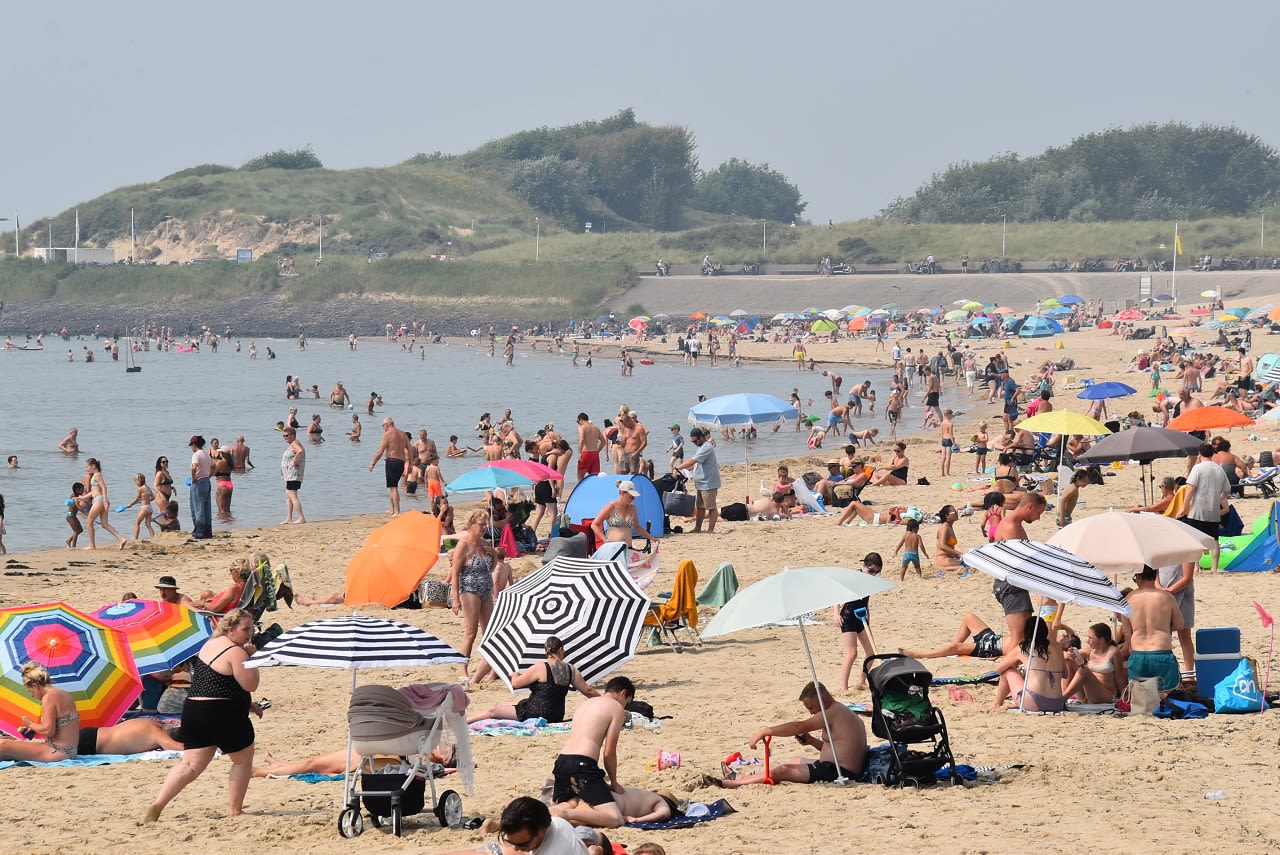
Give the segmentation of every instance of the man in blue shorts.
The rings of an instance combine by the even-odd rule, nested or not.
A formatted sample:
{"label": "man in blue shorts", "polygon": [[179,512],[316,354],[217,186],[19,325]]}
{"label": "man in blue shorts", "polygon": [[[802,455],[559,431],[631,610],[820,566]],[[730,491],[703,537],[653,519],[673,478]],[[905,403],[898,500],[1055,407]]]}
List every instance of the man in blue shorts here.
{"label": "man in blue shorts", "polygon": [[[1130,679],[1157,677],[1160,692],[1167,692],[1178,687],[1182,681],[1177,661],[1172,651],[1172,635],[1184,627],[1181,611],[1173,595],[1156,587],[1158,571],[1150,566],[1144,566],[1143,570],[1133,578],[1138,587],[1127,598],[1132,610],[1132,618],[1124,619],[1126,637],[1131,638],[1130,653],[1127,666]],[[1179,634],[1184,661],[1194,663],[1194,651],[1189,633]]]}

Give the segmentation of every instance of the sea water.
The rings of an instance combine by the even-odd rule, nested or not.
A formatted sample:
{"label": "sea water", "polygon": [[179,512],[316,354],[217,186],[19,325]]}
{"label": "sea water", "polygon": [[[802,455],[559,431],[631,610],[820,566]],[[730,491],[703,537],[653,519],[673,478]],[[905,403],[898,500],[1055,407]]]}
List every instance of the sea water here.
{"label": "sea water", "polygon": [[[509,406],[518,432],[526,439],[550,423],[576,448],[576,414],[585,410],[598,427],[624,403],[637,411],[651,433],[647,454],[661,474],[667,469],[670,424],[679,423],[687,440],[689,408],[702,396],[761,391],[785,399],[797,387],[807,411],[826,416],[829,381],[818,371],[797,371],[790,362],[710,366],[705,356],[697,367],[684,365],[675,351],[650,366],[635,364],[633,377],[620,376],[618,357],[596,354],[593,367],[585,368],[586,347],[574,368],[567,353],[530,352],[528,343],[519,345],[513,367],[505,367],[501,346],[491,358],[482,343],[427,345],[423,354],[405,352],[398,343],[368,338],[352,351],[345,340],[311,340],[304,351],[291,339],[258,339],[256,360],[248,357],[248,340],[223,342],[218,352],[145,351],[136,354],[138,373],[126,373],[124,358],[112,362],[101,341],[48,339],[43,352],[0,351],[0,372],[7,400],[0,418],[0,461],[16,453],[20,469],[0,468],[0,494],[5,498],[6,546],[10,552],[61,546],[68,535],[64,503],[90,456],[101,460],[112,509],[134,499],[133,475],[140,471],[151,484],[157,457],[168,456],[184,530],[191,529],[186,481],[191,463],[187,440],[195,433],[229,446],[243,433],[256,469],[235,476],[231,518],[214,520],[215,530],[277,525],[286,515],[279,461],[286,444],[274,427],[295,404],[307,461],[301,499],[308,521],[385,511],[389,505],[381,466],[367,470],[381,438],[383,414],[414,435],[425,427],[443,455],[450,433],[459,435],[459,445],[478,447],[474,426],[483,411],[498,419]],[[762,478],[772,484],[773,470],[761,461],[807,453],[807,433],[789,424],[749,442],[718,442],[721,465],[757,460],[752,481],[726,477],[724,501],[735,501]],[[881,407],[856,422],[859,429],[875,426],[888,433],[881,411],[888,394],[890,371],[834,367],[846,378],[843,390],[870,378]],[[327,406],[328,391],[341,379],[363,424],[363,442],[348,442],[352,412]],[[304,388],[318,384],[322,398],[285,399],[286,375],[298,375]],[[483,463],[480,456],[441,460],[446,482]],[[56,447],[72,426],[79,428],[80,454],[65,455]],[[920,418],[919,397],[913,388],[913,407],[904,412],[899,433],[909,434]],[[325,443],[306,442],[304,430],[315,413],[321,414]],[[109,515],[113,526],[130,538],[136,509]],[[371,418],[364,413],[370,392],[378,392],[384,403]],[[402,508],[426,507],[422,495],[402,498]],[[837,453],[843,443],[830,437],[820,457]],[[82,361],[85,345],[95,352],[95,362]],[[99,534],[99,547],[114,545],[109,535]],[[943,401],[956,393],[948,382]],[[265,357],[269,346],[278,358]]]}

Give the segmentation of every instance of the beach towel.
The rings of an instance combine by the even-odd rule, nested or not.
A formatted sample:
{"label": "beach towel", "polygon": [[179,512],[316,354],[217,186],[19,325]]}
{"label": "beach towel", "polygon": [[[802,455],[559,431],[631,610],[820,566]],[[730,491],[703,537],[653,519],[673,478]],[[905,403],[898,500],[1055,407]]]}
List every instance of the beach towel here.
{"label": "beach towel", "polygon": [[695,593],[697,578],[697,571],[693,561],[686,559],[680,563],[677,571],[674,589],[670,598],[659,606],[656,617],[652,611],[645,615],[644,625],[656,626],[659,620],[664,624],[683,619],[690,627],[697,627],[698,623],[697,601]]}
{"label": "beach towel", "polygon": [[0,761],[0,769],[15,767],[87,767],[116,764],[138,760],[175,760],[181,758],[182,751],[156,750],[137,754],[123,755],[86,755],[78,758],[51,762],[22,760],[8,761]]}
{"label": "beach towel", "polygon": [[817,513],[826,514],[827,510],[820,497],[815,494],[802,477],[794,480],[792,485],[797,501],[810,511]]}
{"label": "beach towel", "polygon": [[497,719],[485,719],[474,722],[469,725],[472,735],[495,736],[534,736],[550,733],[568,733],[572,725],[565,723],[549,723],[543,718],[534,718],[523,721],[517,721]]}
{"label": "beach towel", "polygon": [[728,562],[723,562],[716,569],[703,588],[696,596],[696,602],[701,605],[720,607],[726,604],[737,592],[739,585],[733,565]]}
{"label": "beach towel", "polygon": [[931,680],[931,685],[958,685],[981,684],[997,684],[999,681],[999,674],[993,670],[984,674],[973,676],[952,676],[946,677],[934,676]]}
{"label": "beach towel", "polygon": [[[340,774],[328,775],[317,773],[301,773],[287,776],[289,779],[311,784],[345,780],[345,776]],[[268,775],[267,779],[276,779],[278,776]]]}
{"label": "beach towel", "polygon": [[1169,504],[1163,513],[1166,516],[1175,519],[1179,519],[1187,514],[1190,509],[1187,499],[1187,494],[1189,490],[1189,485],[1181,485],[1175,492]]}
{"label": "beach towel", "polygon": [[737,811],[724,798],[712,803],[691,802],[686,806],[684,814],[675,816],[662,822],[640,822],[626,823],[627,827],[645,830],[662,830],[686,828],[712,821]]}

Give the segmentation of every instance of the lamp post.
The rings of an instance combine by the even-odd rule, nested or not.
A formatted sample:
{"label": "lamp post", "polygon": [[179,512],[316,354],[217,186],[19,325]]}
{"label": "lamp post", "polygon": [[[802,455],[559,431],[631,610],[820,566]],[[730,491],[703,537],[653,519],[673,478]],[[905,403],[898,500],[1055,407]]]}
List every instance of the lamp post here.
{"label": "lamp post", "polygon": [[1006,237],[1007,215],[1002,216],[1002,244],[1001,257],[1002,259],[1006,257]]}
{"label": "lamp post", "polygon": [[535,216],[535,261],[540,260],[540,218]]}
{"label": "lamp post", "polygon": [[323,216],[322,212],[319,216],[319,248],[318,263],[323,261]]}
{"label": "lamp post", "polygon": [[762,255],[767,255],[767,219],[762,219]]}

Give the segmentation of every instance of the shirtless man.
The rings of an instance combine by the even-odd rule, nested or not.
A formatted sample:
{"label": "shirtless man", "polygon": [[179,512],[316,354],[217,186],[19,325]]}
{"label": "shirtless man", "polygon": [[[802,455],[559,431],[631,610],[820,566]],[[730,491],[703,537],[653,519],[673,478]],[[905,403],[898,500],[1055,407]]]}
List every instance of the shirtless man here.
{"label": "shirtless man", "polygon": [[[808,718],[765,727],[755,733],[748,744],[754,749],[765,738],[794,736],[799,743],[818,750],[820,757],[816,762],[802,757],[774,763],[771,768],[772,780],[800,783],[833,782],[842,777],[850,778],[860,776],[864,770],[867,741],[865,727],[856,714],[833,698],[823,685],[809,682],[798,698],[810,714]],[[722,767],[726,776],[723,781],[717,781],[722,787],[733,788],[766,782],[764,773],[740,778],[727,767]],[[832,730],[828,733],[823,715],[823,709]]]}
{"label": "shirtless man", "polygon": [[498,461],[502,459],[503,455],[503,448],[502,441],[496,432],[490,434],[483,447],[486,461]]}
{"label": "shirtless man", "polygon": [[439,462],[439,455],[435,441],[429,438],[427,429],[419,429],[418,440],[413,444],[420,466],[425,470],[430,464]]}
{"label": "shirtless man", "polygon": [[[576,808],[556,812],[580,824],[613,828],[623,825],[623,813],[612,795],[626,793],[617,776],[617,740],[628,715],[624,708],[634,697],[635,687],[628,678],[619,676],[607,682],[601,695],[583,701],[575,710],[571,731],[553,767],[554,783],[552,801],[554,806],[578,797],[582,803]],[[603,760],[603,772],[597,761],[598,756]]]}
{"label": "shirtless man", "polygon": [[[639,788],[625,787],[622,793],[613,792],[613,799],[619,810],[625,823],[646,822],[662,822],[672,818],[676,813],[678,802],[672,795]],[[552,808],[552,814],[568,820],[571,824],[578,825],[590,824],[574,820],[576,813],[584,804],[583,800],[574,798]]]}
{"label": "shirtless man", "polygon": [[383,421],[384,434],[374,458],[369,467],[369,472],[373,470],[379,460],[385,455],[385,483],[389,491],[390,501],[389,515],[395,516],[400,513],[400,482],[404,476],[408,457],[408,443],[405,433],[396,427],[391,417],[385,417]]}
{"label": "shirtless man", "polygon": [[251,469],[255,468],[250,459],[250,447],[246,444],[244,435],[238,435],[236,441],[229,450],[231,459],[232,469],[233,473],[244,473],[247,469]]}
{"label": "shirtless man", "polygon": [[351,403],[351,397],[340,379],[329,393],[328,400],[329,406],[341,409]]}
{"label": "shirtless man", "polygon": [[[1131,679],[1158,677],[1158,688],[1163,693],[1179,687],[1181,679],[1177,660],[1172,651],[1172,635],[1185,627],[1181,611],[1173,595],[1157,588],[1158,570],[1146,565],[1133,579],[1138,587],[1126,597],[1132,609],[1132,618],[1122,618],[1125,628],[1123,649],[1128,652],[1128,671]],[[1189,633],[1180,633],[1179,638],[1184,662],[1194,663],[1194,650]]]}
{"label": "shirtless man", "polygon": [[639,421],[637,412],[633,410],[624,415],[619,417],[618,424],[623,433],[622,474],[642,474],[643,454],[648,444],[648,429]]}
{"label": "shirtless man", "polygon": [[605,437],[598,427],[593,424],[585,412],[580,412],[577,417],[578,429],[578,452],[577,473],[580,480],[588,475],[600,474],[600,452],[606,445]]}
{"label": "shirtless man", "polygon": [[[998,580],[993,583],[992,592],[1004,612],[1008,630],[1004,649],[1012,650],[1022,643],[1026,619],[1032,613],[1032,605],[1029,593],[1023,589]],[[1006,513],[996,529],[995,541],[1020,540],[1029,540],[1024,523],[1038,521],[1046,509],[1046,499],[1041,493],[1025,493],[1015,508]]]}
{"label": "shirtless man", "polygon": [[68,454],[77,454],[79,451],[78,438],[78,428],[72,427],[67,436],[58,445],[59,450]]}

